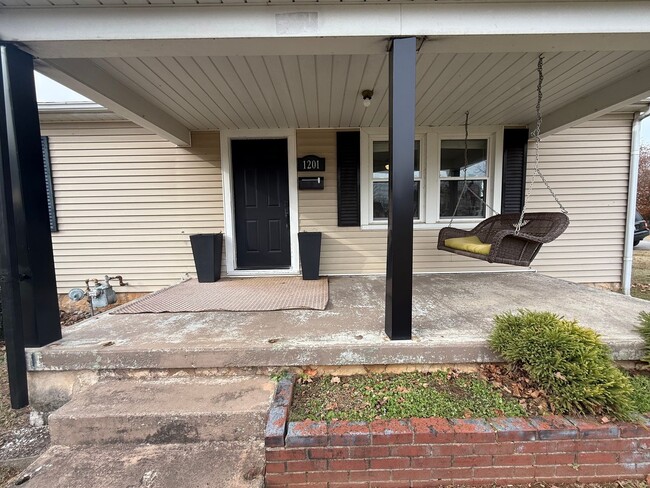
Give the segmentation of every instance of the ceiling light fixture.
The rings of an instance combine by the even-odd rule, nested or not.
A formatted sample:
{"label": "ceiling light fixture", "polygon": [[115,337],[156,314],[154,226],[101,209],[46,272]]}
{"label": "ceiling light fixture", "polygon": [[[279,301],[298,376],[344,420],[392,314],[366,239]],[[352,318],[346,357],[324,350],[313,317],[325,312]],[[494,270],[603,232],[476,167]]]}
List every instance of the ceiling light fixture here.
{"label": "ceiling light fixture", "polygon": [[368,107],[371,105],[371,101],[373,96],[373,90],[366,89],[361,92],[362,99],[364,107]]}

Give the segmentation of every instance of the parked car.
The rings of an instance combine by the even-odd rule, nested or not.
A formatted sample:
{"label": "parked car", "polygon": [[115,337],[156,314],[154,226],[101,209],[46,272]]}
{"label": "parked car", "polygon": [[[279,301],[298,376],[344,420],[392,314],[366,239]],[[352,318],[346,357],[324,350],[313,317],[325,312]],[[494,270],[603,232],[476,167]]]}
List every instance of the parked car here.
{"label": "parked car", "polygon": [[648,227],[647,223],[641,214],[636,210],[635,226],[634,239],[634,246],[637,246],[641,240],[643,240],[646,236],[650,235],[650,231]]}

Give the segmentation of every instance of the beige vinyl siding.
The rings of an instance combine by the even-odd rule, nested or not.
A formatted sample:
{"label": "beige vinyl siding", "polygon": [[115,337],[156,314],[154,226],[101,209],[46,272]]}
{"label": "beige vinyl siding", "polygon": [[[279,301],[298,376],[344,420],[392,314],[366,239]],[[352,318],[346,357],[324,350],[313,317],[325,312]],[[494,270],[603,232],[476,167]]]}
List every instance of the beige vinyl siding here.
{"label": "beige vinyl siding", "polygon": [[[556,241],[544,247],[534,264],[535,268],[546,274],[578,282],[620,283],[622,272],[631,136],[633,113],[613,113],[558,133],[543,140],[540,146],[540,155],[545,176],[569,212],[571,223],[566,232]],[[542,182],[536,185],[528,206],[529,210],[555,210],[557,207]],[[529,175],[534,161],[533,144],[529,149]]]}
{"label": "beige vinyl siding", "polygon": [[59,293],[67,293],[70,288],[83,286],[85,279],[120,274],[130,285],[117,291],[152,291],[176,282],[195,271],[188,235],[203,232],[219,232],[223,230],[223,200],[221,184],[219,133],[192,133],[193,147],[180,148],[136,125],[127,122],[87,123],[44,124],[41,132],[49,138],[59,231],[53,234],[54,255]]}
{"label": "beige vinyl siding", "polygon": [[[572,223],[565,234],[555,242],[543,248],[533,266],[542,273],[578,282],[602,282],[619,283],[621,278],[631,132],[632,114],[616,113],[581,125],[545,139],[541,146],[541,168],[569,211]],[[297,135],[297,152],[299,157],[310,154],[326,157],[325,189],[321,191],[299,191],[300,217],[301,230],[322,231],[323,235],[321,264],[322,274],[346,274],[385,273],[387,230],[363,230],[359,228],[337,227],[336,158],[336,130],[298,130]],[[491,264],[436,250],[438,230],[414,230],[414,272],[488,271],[510,269],[523,269]],[[538,180],[527,208],[531,210],[556,210],[555,204],[542,183]],[[530,164],[535,158],[531,144],[529,156]]]}
{"label": "beige vinyl siding", "polygon": [[[385,272],[386,260],[387,230],[365,230],[353,227],[337,227],[336,152],[336,130],[298,130],[297,135],[297,153],[299,157],[309,154],[315,154],[326,158],[325,189],[321,191],[299,191],[300,219],[300,230],[317,231],[323,232],[323,238],[321,260],[321,270],[323,274],[335,275],[342,274],[376,274]],[[431,272],[476,271],[506,268],[500,265],[489,265],[481,261],[464,258],[453,254],[437,251],[437,230],[414,230],[414,273]]]}
{"label": "beige vinyl siding", "polygon": [[[195,272],[188,235],[201,232],[219,232],[223,230],[223,196],[221,182],[219,134],[215,132],[193,132],[193,148],[180,148],[129,122],[102,122],[43,124],[43,134],[49,136],[58,218],[60,231],[52,235],[59,292],[66,293],[70,288],[82,286],[86,278],[99,278],[105,274],[121,274],[129,284],[128,291],[152,291],[171,284]],[[622,259],[632,116],[628,113],[616,113],[559,133],[542,142],[542,168],[570,212],[572,224],[559,240],[543,249],[533,266],[543,273],[579,282],[620,282]],[[385,273],[386,231],[337,226],[336,130],[305,129],[297,131],[297,156],[315,154],[326,158],[325,190],[299,191],[299,230],[323,231],[321,267],[323,275]],[[436,251],[438,230],[415,230],[414,237],[414,272],[490,271],[509,268]],[[529,203],[530,210],[555,210],[554,204],[539,181]]]}

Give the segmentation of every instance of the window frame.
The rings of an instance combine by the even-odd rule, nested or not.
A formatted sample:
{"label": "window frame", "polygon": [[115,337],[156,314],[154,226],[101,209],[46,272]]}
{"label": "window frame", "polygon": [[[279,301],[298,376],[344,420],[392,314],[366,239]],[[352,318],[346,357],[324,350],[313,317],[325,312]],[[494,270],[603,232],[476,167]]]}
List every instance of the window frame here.
{"label": "window frame", "polygon": [[[367,217],[369,225],[387,225],[387,219],[374,219],[374,182],[388,182],[388,177],[384,178],[374,178],[373,146],[375,142],[388,142],[388,135],[386,132],[385,136],[381,134],[372,134],[368,136],[368,159],[367,163],[368,179],[368,203],[369,209]],[[416,134],[415,140],[419,142],[419,170],[420,176],[413,181],[420,181],[420,193],[418,215],[418,219],[413,219],[414,224],[426,222],[426,164],[427,160],[426,149],[426,138],[424,134]]]}
{"label": "window frame", "polygon": [[[440,191],[441,141],[449,139],[464,139],[464,127],[448,127],[426,128],[418,127],[416,131],[416,140],[420,140],[420,169],[421,173],[420,200],[420,220],[414,220],[414,229],[439,229],[448,225],[451,219],[440,217]],[[360,137],[361,189],[361,228],[365,230],[386,229],[387,220],[373,221],[373,212],[372,142],[379,140],[388,140],[388,129],[374,128],[362,128]],[[469,126],[469,139],[487,139],[488,172],[486,198],[490,206],[499,211],[501,207],[503,158],[503,144],[504,126]],[[486,217],[475,218],[469,217],[454,217],[454,227],[471,229],[479,222],[495,214],[486,207]]]}
{"label": "window frame", "polygon": [[[444,177],[440,176],[442,159],[441,155],[442,151],[442,141],[464,141],[464,134],[461,136],[440,136],[438,140],[437,167],[437,222],[449,223],[452,219],[456,222],[470,222],[474,223],[479,222],[492,214],[490,210],[486,205],[485,212],[485,216],[476,217],[470,216],[443,217],[441,214],[441,203],[440,198],[441,192],[440,188],[443,181],[455,181],[464,182],[464,176],[454,177]],[[467,139],[474,140],[481,140],[486,141],[486,155],[487,159],[486,172],[486,176],[467,178],[473,180],[480,180],[486,182],[486,195],[485,200],[490,206],[495,207],[492,204],[493,197],[492,193],[494,189],[491,183],[494,171],[491,162],[492,147],[494,143],[491,137],[485,137],[471,136]]]}

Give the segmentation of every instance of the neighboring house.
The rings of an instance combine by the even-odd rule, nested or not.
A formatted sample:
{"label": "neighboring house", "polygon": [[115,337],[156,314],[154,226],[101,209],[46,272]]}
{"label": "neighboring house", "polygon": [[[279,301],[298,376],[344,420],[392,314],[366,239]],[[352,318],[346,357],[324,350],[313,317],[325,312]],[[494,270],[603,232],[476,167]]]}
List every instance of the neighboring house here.
{"label": "neighboring house", "polygon": [[[233,133],[213,131],[193,131],[191,148],[181,148],[95,104],[40,104],[42,135],[47,138],[56,206],[56,231],[52,233],[59,293],[82,285],[85,279],[121,273],[129,283],[128,291],[153,291],[195,273],[188,235],[206,232],[226,232],[227,241],[223,273],[234,276],[251,272],[238,270],[234,256],[237,227],[225,225],[225,211],[236,221],[232,192],[225,192],[223,182],[228,180],[232,161],[224,166],[223,157],[230,157],[222,146]],[[386,224],[385,219],[387,145],[385,130],[374,127],[348,128],[261,130],[260,135],[288,139],[289,164],[283,164],[291,176],[287,190],[291,203],[291,238],[298,231],[323,231],[321,270],[324,275],[384,274],[386,263]],[[540,272],[577,282],[617,285],[622,281],[628,184],[634,112],[647,110],[644,104],[628,106],[545,138],[541,145],[541,169],[570,213],[571,226],[557,241],[544,247],[532,267]],[[463,155],[463,127],[417,127],[417,198],[415,222],[414,272],[436,272],[499,271],[517,269],[456,256],[436,250],[438,228],[445,226],[456,202],[451,195],[439,197],[449,185],[443,169]],[[477,161],[469,175],[474,183],[486,189],[490,204],[500,210],[509,203],[518,211],[522,193],[521,158],[507,140],[505,154],[510,173],[504,171],[504,139],[522,133],[502,126],[470,127],[470,159]],[[349,203],[342,192],[341,156],[361,171],[357,182],[355,171],[348,187],[361,189]],[[538,180],[527,208],[534,210],[555,210],[555,203]],[[325,158],[325,171],[296,173],[296,157],[315,155]],[[298,190],[295,183],[298,176],[324,176],[324,190]],[[297,272],[290,257],[283,268],[278,266],[270,272]],[[479,220],[484,208],[480,205],[462,210]],[[348,110],[362,112],[361,100],[353,99]],[[528,147],[528,165],[534,161],[533,144]],[[291,251],[296,244],[295,238],[288,243]],[[350,222],[348,213],[360,215]],[[272,155],[260,154],[262,161]]]}

